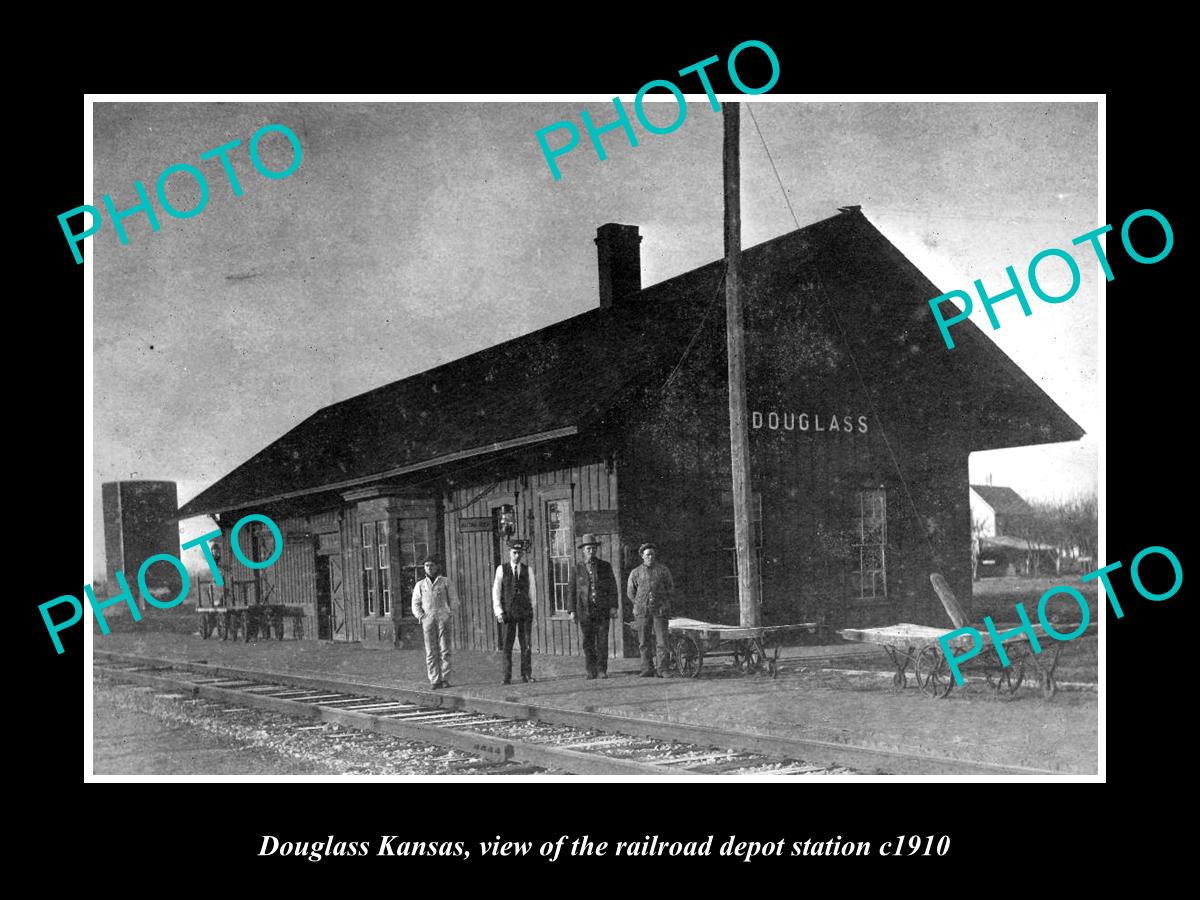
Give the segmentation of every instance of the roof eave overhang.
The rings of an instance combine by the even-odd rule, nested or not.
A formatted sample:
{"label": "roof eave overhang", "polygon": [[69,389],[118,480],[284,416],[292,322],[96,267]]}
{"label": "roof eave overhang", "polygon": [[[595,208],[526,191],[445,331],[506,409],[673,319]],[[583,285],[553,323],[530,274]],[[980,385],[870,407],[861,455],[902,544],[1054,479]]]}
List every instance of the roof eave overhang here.
{"label": "roof eave overhang", "polygon": [[577,426],[572,425],[459,451],[364,476],[319,485],[264,497],[254,498],[232,504],[216,507],[203,506],[195,507],[190,503],[180,508],[179,519],[211,515],[263,505],[300,497],[357,487],[385,479],[404,475],[492,453],[554,440],[575,435],[579,430]]}

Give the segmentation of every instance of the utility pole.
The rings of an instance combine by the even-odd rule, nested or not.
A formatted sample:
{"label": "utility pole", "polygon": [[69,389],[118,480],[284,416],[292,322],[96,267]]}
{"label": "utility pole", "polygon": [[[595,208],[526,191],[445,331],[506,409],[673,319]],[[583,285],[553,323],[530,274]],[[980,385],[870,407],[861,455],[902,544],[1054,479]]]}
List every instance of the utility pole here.
{"label": "utility pole", "polygon": [[744,627],[759,626],[761,606],[756,575],[751,514],[750,471],[745,373],[745,359],[740,266],[741,241],[740,237],[739,104],[727,101],[723,106],[724,140],[723,167],[724,179],[724,227],[726,266],[725,286],[733,509],[738,576],[739,624]]}

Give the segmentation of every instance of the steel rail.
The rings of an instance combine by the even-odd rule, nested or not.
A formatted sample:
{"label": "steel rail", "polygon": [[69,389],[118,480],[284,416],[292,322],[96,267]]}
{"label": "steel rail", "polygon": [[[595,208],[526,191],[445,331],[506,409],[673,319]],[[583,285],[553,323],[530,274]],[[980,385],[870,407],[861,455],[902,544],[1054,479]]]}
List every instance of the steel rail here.
{"label": "steel rail", "polygon": [[[1016,776],[1073,774],[1049,769],[984,762],[920,752],[880,748],[814,739],[790,738],[532,704],[322,677],[150,657],[95,650],[93,657],[129,665],[159,667],[202,674],[214,678],[250,678],[346,694],[363,694],[384,699],[402,699],[417,705],[484,714],[665,741],[671,741],[803,761],[808,764],[852,769],[862,774],[939,775],[1011,775]],[[661,767],[654,771],[641,773],[661,776],[671,772]]]}
{"label": "steel rail", "polygon": [[[674,772],[653,764],[586,753],[571,749],[512,740],[469,731],[471,723],[464,723],[462,728],[436,722],[424,715],[415,721],[397,717],[395,712],[362,711],[325,705],[330,701],[283,698],[228,686],[189,680],[178,671],[169,676],[162,668],[152,672],[95,666],[93,671],[102,678],[178,693],[188,693],[202,698],[280,713],[288,716],[332,723],[357,730],[378,732],[405,740],[450,747],[495,763],[521,762],[547,768],[562,769],[579,775],[666,776],[692,774]],[[364,702],[369,697],[359,697],[356,702]]]}

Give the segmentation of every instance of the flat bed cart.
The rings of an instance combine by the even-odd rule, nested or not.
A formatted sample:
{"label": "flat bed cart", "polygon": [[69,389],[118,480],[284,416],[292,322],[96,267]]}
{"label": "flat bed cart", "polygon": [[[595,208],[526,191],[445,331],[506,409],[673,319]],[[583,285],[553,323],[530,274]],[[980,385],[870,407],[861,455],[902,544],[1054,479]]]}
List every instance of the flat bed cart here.
{"label": "flat bed cart", "polygon": [[[776,677],[779,651],[785,639],[798,634],[817,634],[821,626],[815,623],[747,627],[715,624],[687,618],[671,618],[668,623],[671,640],[671,658],[680,676],[699,677],[705,658],[731,657],[734,667],[747,674],[760,672],[764,665],[772,677]],[[773,650],[773,654],[768,657],[767,650]]]}
{"label": "flat bed cart", "polygon": [[292,623],[292,638],[304,639],[304,617],[303,608],[277,604],[240,607],[213,606],[196,608],[200,618],[200,636],[206,640],[215,632],[220,639],[236,641],[240,633],[246,643],[260,634],[268,640],[272,632],[277,640],[284,640],[284,621],[290,619]]}
{"label": "flat bed cart", "polygon": [[[843,629],[837,633],[847,640],[881,645],[897,669],[892,680],[896,688],[907,686],[908,670],[912,667],[918,686],[927,694],[936,698],[946,697],[956,684],[938,639],[954,630],[904,623],[896,625],[859,629]],[[1025,634],[1005,642],[1004,648],[1010,662],[1003,667],[995,648],[987,637],[984,651],[959,666],[962,671],[983,670],[988,683],[997,694],[1014,694],[1024,681],[1026,664],[1031,663],[1045,698],[1053,697],[1057,690],[1054,674],[1064,643],[1048,635],[1040,625],[1033,625],[1042,653],[1034,653]],[[973,646],[972,635],[967,634],[951,639],[951,646],[956,652]],[[1089,624],[1082,637],[1095,632],[1096,624]]]}

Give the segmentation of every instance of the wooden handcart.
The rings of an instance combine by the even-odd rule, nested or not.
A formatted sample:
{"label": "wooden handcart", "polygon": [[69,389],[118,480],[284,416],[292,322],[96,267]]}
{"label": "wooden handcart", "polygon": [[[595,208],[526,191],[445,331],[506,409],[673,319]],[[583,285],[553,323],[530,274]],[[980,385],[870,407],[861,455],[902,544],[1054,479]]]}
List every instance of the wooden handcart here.
{"label": "wooden handcart", "polygon": [[200,637],[207,640],[214,632],[222,640],[237,640],[240,634],[246,643],[261,635],[263,639],[269,639],[272,633],[277,640],[284,640],[284,622],[290,620],[292,624],[292,638],[299,640],[304,638],[304,608],[277,604],[265,605],[238,607],[213,606],[196,608],[200,618]]}
{"label": "wooden handcart", "polygon": [[240,634],[246,643],[261,635],[263,639],[269,639],[272,632],[277,640],[284,640],[284,621],[292,621],[292,637],[298,640],[304,638],[304,608],[289,605],[248,602],[243,590],[240,603],[238,592],[225,589],[218,590],[213,583],[202,585],[197,608],[201,638],[207,640],[215,633],[222,640],[237,640]]}
{"label": "wooden handcart", "polygon": [[[888,626],[841,630],[837,633],[847,640],[876,644],[883,648],[896,668],[893,678],[894,687],[902,689],[907,686],[910,665],[918,686],[933,698],[945,698],[956,685],[939,638],[965,626],[966,617],[943,577],[935,572],[930,581],[956,629],[949,629],[904,623]],[[1034,653],[1027,635],[1023,633],[1004,642],[1004,649],[1010,664],[1004,666],[984,627],[976,625],[985,647],[978,655],[960,664],[960,672],[982,671],[990,687],[999,695],[1014,695],[1024,681],[1027,663],[1031,666],[1045,698],[1053,697],[1058,687],[1054,677],[1059,657],[1065,643],[1050,636],[1039,624],[1032,627],[1042,652]],[[957,654],[972,647],[975,639],[968,633],[950,639],[951,647]],[[1080,638],[1095,632],[1096,625],[1091,622]],[[998,631],[1008,631],[1012,625],[996,625]]]}
{"label": "wooden handcart", "polygon": [[815,623],[747,627],[715,624],[682,617],[669,619],[672,665],[681,676],[698,678],[706,658],[724,657],[731,658],[735,668],[746,674],[756,673],[765,668],[773,678],[777,676],[779,651],[788,638],[801,634],[817,634],[821,626]]}
{"label": "wooden handcart", "polygon": [[[897,669],[893,676],[894,687],[906,687],[910,665],[918,687],[934,698],[946,697],[956,684],[938,639],[953,630],[903,623],[897,625],[859,629],[843,629],[838,632],[844,639],[881,645]],[[1033,668],[1044,697],[1053,697],[1058,687],[1054,675],[1064,643],[1051,637],[1038,625],[1033,625],[1042,653],[1034,653],[1026,635],[1015,636],[1003,644],[1010,665],[1004,666],[985,631],[981,629],[986,646],[978,655],[960,664],[961,672],[982,672],[995,694],[1013,695],[1024,682],[1027,665]],[[973,646],[974,636],[967,634],[954,637],[950,643],[956,654]],[[1090,623],[1082,636],[1095,632],[1095,625]],[[1012,626],[996,626],[1000,631]]]}

